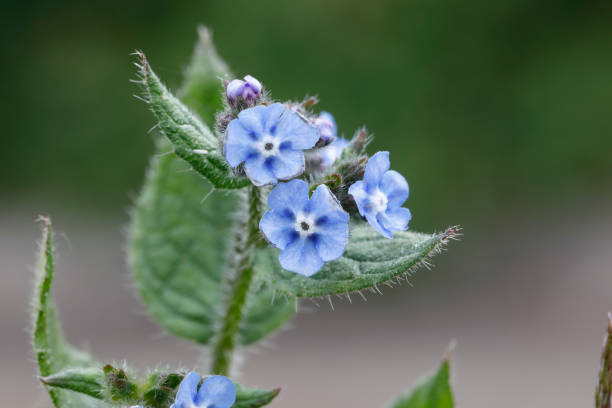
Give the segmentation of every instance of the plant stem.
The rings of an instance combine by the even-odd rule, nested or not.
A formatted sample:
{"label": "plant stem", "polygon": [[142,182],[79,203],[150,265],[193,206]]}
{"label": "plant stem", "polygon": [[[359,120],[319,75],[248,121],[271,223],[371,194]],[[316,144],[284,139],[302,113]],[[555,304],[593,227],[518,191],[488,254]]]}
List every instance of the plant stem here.
{"label": "plant stem", "polygon": [[254,273],[252,254],[254,248],[259,237],[259,222],[262,210],[261,195],[260,189],[254,186],[248,187],[247,210],[242,212],[248,218],[239,220],[235,238],[235,244],[233,248],[235,257],[236,273],[231,283],[231,289],[224,318],[223,318],[221,331],[213,349],[213,357],[211,373],[225,376],[229,375],[231,360],[236,343],[236,336],[238,332]]}
{"label": "plant stem", "polygon": [[612,313],[608,313],[608,325],[602,354],[598,385],[596,389],[596,408],[610,408],[612,399]]}

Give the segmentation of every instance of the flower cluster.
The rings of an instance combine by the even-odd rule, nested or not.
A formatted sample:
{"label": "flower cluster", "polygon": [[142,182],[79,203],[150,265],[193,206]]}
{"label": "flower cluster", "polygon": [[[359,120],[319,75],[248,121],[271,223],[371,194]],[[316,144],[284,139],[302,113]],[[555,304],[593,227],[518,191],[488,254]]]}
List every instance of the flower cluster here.
{"label": "flower cluster", "polygon": [[394,231],[405,231],[411,218],[410,210],[402,207],[409,194],[408,184],[402,175],[390,169],[389,152],[379,152],[368,159],[363,154],[366,139],[365,130],[360,130],[351,141],[338,136],[337,125],[332,115],[327,112],[312,114],[309,109],[317,100],[310,98],[301,104],[276,102],[266,99],[258,80],[248,75],[242,80],[233,80],[226,87],[227,102],[234,110],[223,117],[230,117],[228,125],[224,126],[223,153],[228,164],[240,174],[244,174],[258,187],[275,185],[268,196],[269,209],[260,221],[260,230],[269,243],[280,250],[279,261],[283,268],[308,277],[320,270],[324,263],[340,258],[349,242],[349,217],[363,218],[384,237],[392,239]]}

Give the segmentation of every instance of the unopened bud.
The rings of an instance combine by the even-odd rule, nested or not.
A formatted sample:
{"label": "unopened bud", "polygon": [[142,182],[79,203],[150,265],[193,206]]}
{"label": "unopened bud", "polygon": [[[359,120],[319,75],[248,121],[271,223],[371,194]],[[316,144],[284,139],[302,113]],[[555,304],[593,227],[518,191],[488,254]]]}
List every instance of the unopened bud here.
{"label": "unopened bud", "polygon": [[337,128],[336,123],[333,117],[330,113],[326,112],[321,112],[320,114],[314,121],[315,126],[318,128],[320,137],[319,141],[317,145],[320,146],[325,146],[334,141],[336,137],[337,133]]}
{"label": "unopened bud", "polygon": [[245,80],[236,79],[232,80],[226,87],[226,94],[228,101],[231,105],[236,106],[238,102],[242,100],[249,106],[254,105],[261,93],[262,89],[261,83],[255,78],[249,75],[248,75],[243,78]]}

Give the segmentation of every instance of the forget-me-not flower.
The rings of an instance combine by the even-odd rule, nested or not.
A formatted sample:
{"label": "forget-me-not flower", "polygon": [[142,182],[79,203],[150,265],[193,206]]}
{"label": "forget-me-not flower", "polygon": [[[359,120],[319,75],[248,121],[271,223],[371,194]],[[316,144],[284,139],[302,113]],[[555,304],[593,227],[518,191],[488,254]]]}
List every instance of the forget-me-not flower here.
{"label": "forget-me-not flower", "polygon": [[326,145],[332,142],[336,138],[337,134],[337,126],[334,117],[330,113],[323,111],[319,115],[314,121],[315,126],[319,129],[319,133],[321,145]]}
{"label": "forget-me-not flower", "polygon": [[175,401],[170,408],[230,408],[234,403],[236,399],[236,388],[232,381],[225,377],[217,375],[206,378],[198,390],[198,385],[201,377],[195,372],[191,372],[185,376],[180,385],[177,393]]}
{"label": "forget-me-not flower", "polygon": [[390,170],[389,152],[378,152],[369,159],[367,163],[363,180],[356,182],[349,187],[349,194],[353,196],[359,211],[375,229],[387,238],[392,238],[392,231],[405,231],[411,218],[411,212],[406,208],[401,207],[408,197],[409,193],[409,187],[404,177],[396,171]]}
{"label": "forget-me-not flower", "polygon": [[279,180],[286,180],[296,177],[304,171],[305,163],[303,150],[312,148],[318,140],[319,136],[316,128],[305,121],[281,103],[275,103],[269,106],[260,105],[241,111],[237,119],[232,120],[228,126],[224,146],[224,155],[230,166],[236,167],[244,161],[246,174],[251,181],[257,186],[274,184]]}
{"label": "forget-me-not flower", "polygon": [[260,222],[260,229],[270,243],[281,250],[279,260],[284,269],[306,276],[311,276],[322,267],[324,262],[340,258],[348,242],[349,234],[348,222],[349,214],[343,210],[337,200],[326,185],[319,185],[309,199],[309,186],[304,180],[293,180],[286,183],[279,183],[269,195],[268,200],[270,211],[266,212]]}
{"label": "forget-me-not flower", "polygon": [[241,99],[245,101],[249,105],[253,105],[262,91],[262,85],[258,80],[248,74],[244,79],[245,80],[234,79],[226,86],[226,95],[229,103],[235,106],[238,100]]}

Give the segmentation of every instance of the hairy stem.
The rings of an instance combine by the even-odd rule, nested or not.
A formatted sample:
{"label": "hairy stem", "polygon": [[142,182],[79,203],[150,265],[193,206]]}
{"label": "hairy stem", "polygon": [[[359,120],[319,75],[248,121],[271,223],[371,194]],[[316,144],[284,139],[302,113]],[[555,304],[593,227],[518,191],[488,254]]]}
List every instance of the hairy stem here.
{"label": "hairy stem", "polygon": [[612,399],[612,313],[608,313],[608,323],[601,360],[601,364],[599,376],[599,380],[596,391],[596,408],[610,408]]}
{"label": "hairy stem", "polygon": [[252,186],[248,188],[247,211],[242,211],[242,217],[238,224],[233,247],[234,257],[233,262],[237,271],[231,283],[231,289],[227,304],[227,308],[222,323],[221,331],[213,349],[213,357],[211,373],[221,375],[228,375],[233,351],[236,343],[236,338],[243,315],[245,305],[253,278],[254,272],[252,252],[259,238],[259,230],[258,226],[262,211],[261,190]]}

